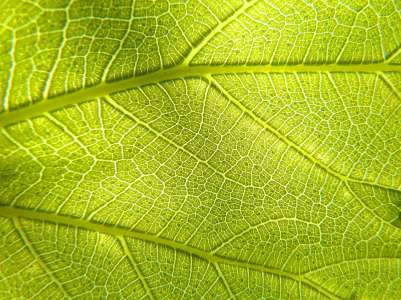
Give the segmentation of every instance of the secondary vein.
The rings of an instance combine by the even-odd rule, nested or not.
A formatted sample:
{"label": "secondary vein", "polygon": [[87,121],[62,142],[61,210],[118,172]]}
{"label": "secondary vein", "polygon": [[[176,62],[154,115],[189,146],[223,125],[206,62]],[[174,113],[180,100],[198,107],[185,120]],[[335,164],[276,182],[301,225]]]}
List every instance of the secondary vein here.
{"label": "secondary vein", "polygon": [[251,269],[258,271],[288,278],[306,285],[324,295],[330,299],[337,300],[343,299],[326,289],[305,276],[300,274],[295,274],[285,271],[247,262],[239,261],[233,258],[223,257],[194,247],[161,237],[147,233],[116,226],[108,225],[69,216],[53,214],[53,213],[42,212],[12,207],[0,206],[0,216],[11,218],[22,218],[53,223],[61,225],[77,227],[118,237],[122,236],[134,238],[159,245],[163,245],[188,254],[196,256],[213,264],[224,264],[242,268]]}
{"label": "secondary vein", "polygon": [[180,79],[191,77],[201,77],[205,75],[239,73],[305,73],[328,72],[339,72],[354,73],[359,72],[379,74],[383,72],[401,72],[401,65],[393,65],[380,63],[374,64],[336,65],[335,64],[319,65],[260,65],[248,66],[244,65],[240,66],[178,66],[153,72],[146,74],[123,79],[117,81],[107,82],[58,95],[51,98],[39,100],[32,105],[16,109],[6,112],[0,113],[0,127],[4,127],[30,118],[38,116],[46,112],[63,108],[75,104],[81,103],[99,97],[145,85],[169,80]]}

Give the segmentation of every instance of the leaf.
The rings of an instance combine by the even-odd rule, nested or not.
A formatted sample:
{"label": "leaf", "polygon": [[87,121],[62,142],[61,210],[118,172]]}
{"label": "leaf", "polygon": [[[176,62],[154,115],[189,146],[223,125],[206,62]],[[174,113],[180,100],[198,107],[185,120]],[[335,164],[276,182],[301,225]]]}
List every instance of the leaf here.
{"label": "leaf", "polygon": [[83,1],[26,1],[6,0],[0,3],[0,91],[3,101],[0,107],[0,299],[399,299],[401,295],[401,129],[401,7],[399,1],[216,1],[202,0],[180,1]]}

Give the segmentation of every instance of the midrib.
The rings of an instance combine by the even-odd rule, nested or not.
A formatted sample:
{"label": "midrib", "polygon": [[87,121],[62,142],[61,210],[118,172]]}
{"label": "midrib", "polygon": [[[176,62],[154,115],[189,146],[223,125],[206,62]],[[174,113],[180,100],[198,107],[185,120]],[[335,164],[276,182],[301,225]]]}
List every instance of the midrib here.
{"label": "midrib", "polygon": [[28,119],[40,115],[45,112],[56,110],[71,105],[80,103],[102,96],[117,92],[126,90],[140,86],[163,81],[191,77],[201,77],[205,75],[239,73],[285,73],[326,72],[346,72],[350,73],[361,72],[369,73],[392,72],[401,72],[401,65],[394,65],[382,63],[374,63],[372,64],[357,64],[341,65],[337,64],[317,65],[266,65],[244,66],[179,66],[157,71],[147,74],[95,85],[40,101],[32,105],[8,112],[0,113],[0,127],[2,127]]}
{"label": "midrib", "polygon": [[0,216],[11,218],[22,218],[40,221],[50,222],[56,224],[77,227],[118,237],[122,236],[134,238],[160,245],[163,245],[189,254],[194,255],[211,263],[224,264],[263,272],[285,277],[300,282],[321,293],[330,299],[342,299],[321,286],[307,278],[305,275],[295,274],[277,269],[271,268],[256,264],[236,260],[231,258],[227,258],[196,248],[171,240],[147,233],[116,226],[102,224],[86,220],[68,216],[30,210],[22,208],[17,208],[4,206],[0,206]]}

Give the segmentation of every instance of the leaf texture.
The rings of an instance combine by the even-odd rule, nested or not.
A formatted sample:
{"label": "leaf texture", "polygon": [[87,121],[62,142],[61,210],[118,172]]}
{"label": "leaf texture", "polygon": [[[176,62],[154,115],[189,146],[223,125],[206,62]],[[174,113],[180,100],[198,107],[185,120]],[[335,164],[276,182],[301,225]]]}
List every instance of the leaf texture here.
{"label": "leaf texture", "polygon": [[401,299],[401,3],[397,1],[350,0],[344,1],[206,0],[170,1],[132,0],[39,0],[27,1],[5,0],[0,3],[0,153],[0,299]]}

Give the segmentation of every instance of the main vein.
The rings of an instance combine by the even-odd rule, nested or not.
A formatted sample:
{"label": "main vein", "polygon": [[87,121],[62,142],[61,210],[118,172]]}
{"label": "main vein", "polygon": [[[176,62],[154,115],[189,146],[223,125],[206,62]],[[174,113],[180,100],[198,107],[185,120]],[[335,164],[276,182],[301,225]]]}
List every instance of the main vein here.
{"label": "main vein", "polygon": [[213,264],[224,264],[242,268],[250,269],[288,278],[304,284],[324,295],[330,299],[334,299],[339,300],[340,298],[320,285],[301,274],[296,274],[276,269],[253,263],[240,261],[233,258],[224,257],[187,245],[158,236],[147,233],[116,226],[108,225],[69,216],[59,215],[55,214],[30,210],[22,208],[17,208],[4,206],[0,206],[0,216],[11,218],[24,218],[54,223],[56,224],[77,227],[118,237],[124,236],[138,239],[160,245],[162,245],[196,256]]}
{"label": "main vein", "polygon": [[60,109],[67,106],[80,103],[102,96],[158,82],[183,78],[194,77],[201,77],[206,75],[238,73],[284,73],[333,72],[356,72],[375,73],[379,74],[385,72],[401,72],[401,65],[394,65],[382,63],[375,63],[371,64],[340,65],[336,64],[316,65],[259,65],[249,66],[245,65],[239,66],[183,66],[183,65],[161,70],[146,74],[110,82],[106,82],[96,85],[87,87],[56,96],[49,99],[44,99],[26,107],[16,109],[9,112],[0,113],[0,127],[2,127],[28,119],[42,114],[45,112]]}

